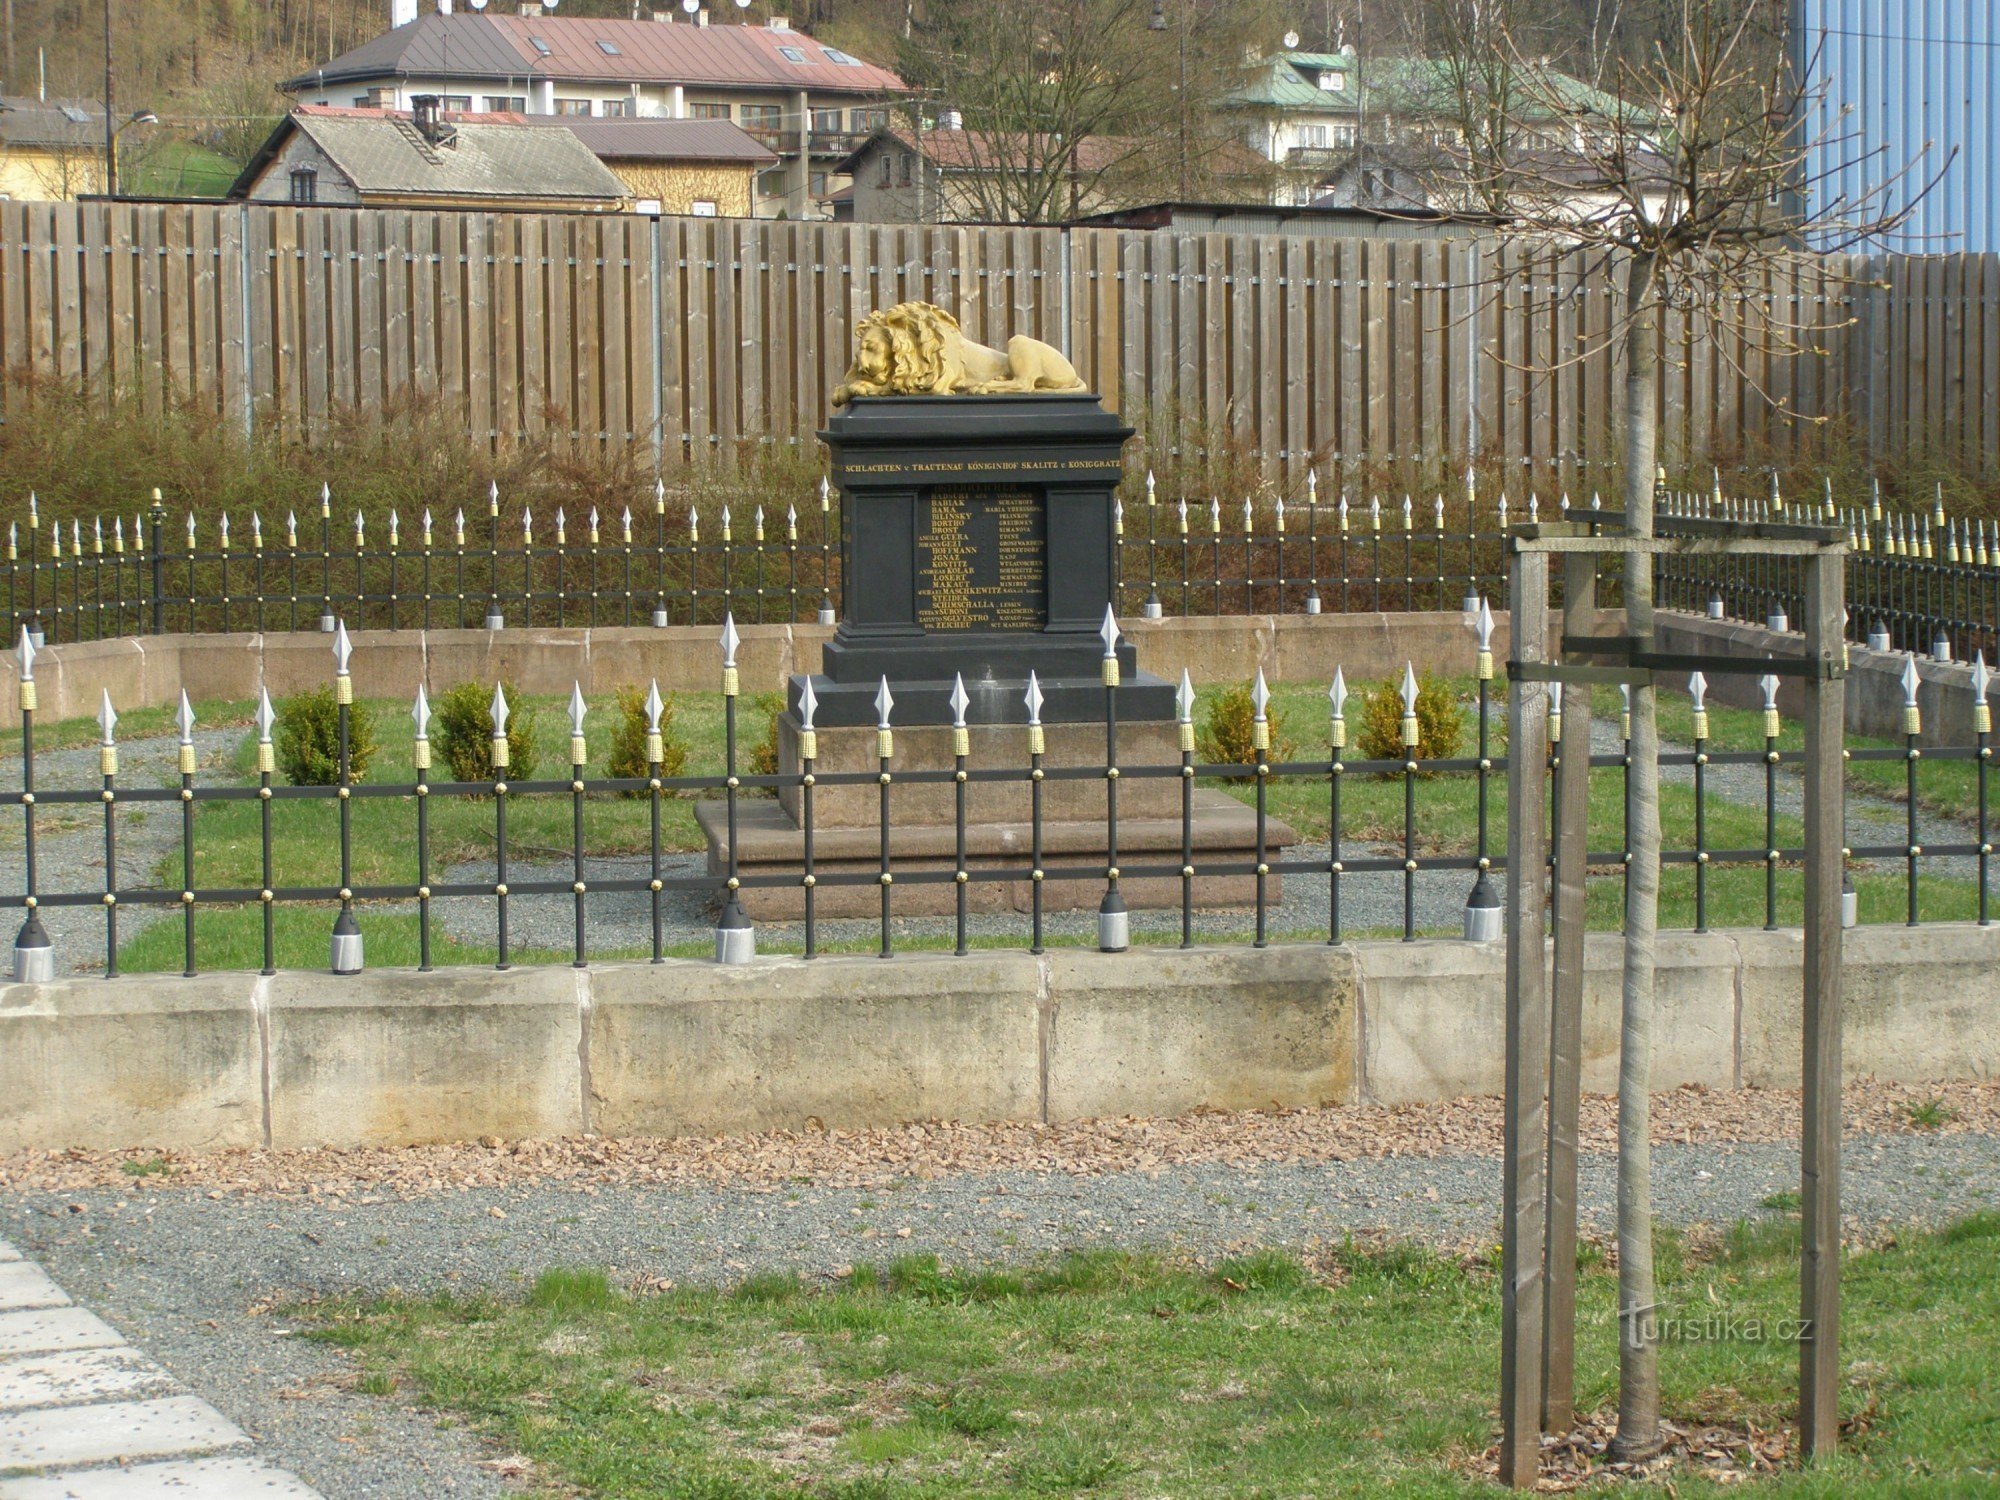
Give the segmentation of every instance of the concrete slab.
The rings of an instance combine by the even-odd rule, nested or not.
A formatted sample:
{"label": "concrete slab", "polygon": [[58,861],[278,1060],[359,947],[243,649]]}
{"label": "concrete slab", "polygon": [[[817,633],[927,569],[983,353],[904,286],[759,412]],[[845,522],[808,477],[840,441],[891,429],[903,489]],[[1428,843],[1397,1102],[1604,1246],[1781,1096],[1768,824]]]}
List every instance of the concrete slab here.
{"label": "concrete slab", "polygon": [[0,1265],[0,1311],[68,1306],[71,1300],[39,1267],[23,1260]]}
{"label": "concrete slab", "polygon": [[0,1500],[321,1500],[318,1493],[288,1473],[250,1458],[222,1458],[145,1464],[132,1467],[74,1471],[59,1474],[0,1481]]}
{"label": "concrete slab", "polygon": [[150,1400],[57,1408],[15,1413],[0,1418],[0,1469],[46,1469],[153,1458],[205,1455],[249,1444],[245,1434],[204,1401],[189,1395]]}
{"label": "concrete slab", "polygon": [[142,1352],[129,1346],[14,1357],[0,1362],[0,1412],[27,1410],[45,1406],[158,1397],[180,1392],[177,1381]]}
{"label": "concrete slab", "polygon": [[66,1307],[52,1309],[0,1312],[0,1358],[30,1354],[113,1347],[125,1342],[111,1327],[82,1308]]}

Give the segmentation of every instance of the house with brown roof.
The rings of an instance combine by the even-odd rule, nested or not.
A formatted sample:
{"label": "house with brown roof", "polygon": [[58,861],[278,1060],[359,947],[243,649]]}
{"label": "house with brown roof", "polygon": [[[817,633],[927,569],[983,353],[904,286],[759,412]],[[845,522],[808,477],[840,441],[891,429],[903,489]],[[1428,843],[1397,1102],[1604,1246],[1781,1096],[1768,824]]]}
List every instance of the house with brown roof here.
{"label": "house with brown roof", "polygon": [[[1088,135],[1067,143],[1056,137],[945,126],[918,130],[906,124],[878,131],[840,165],[852,180],[851,209],[839,216],[859,222],[918,223],[963,222],[1061,222],[1158,197],[1162,163],[1147,141],[1130,136]],[[1204,152],[1204,171],[1227,185],[1241,185],[1247,195],[1262,198],[1265,163],[1241,145],[1223,141]]]}
{"label": "house with brown roof", "polygon": [[230,198],[258,202],[374,207],[471,208],[616,213],[628,207],[627,185],[569,130],[525,127],[515,116],[496,119],[447,115],[432,96],[421,96],[414,111],[299,106],[280,122],[231,187]]}
{"label": "house with brown roof", "polygon": [[825,201],[847,182],[837,167],[871,132],[887,123],[890,104],[908,91],[896,74],[796,31],[780,16],[762,24],[709,24],[705,9],[690,20],[659,10],[650,19],[561,18],[531,3],[518,14],[424,14],[280,86],[295,99],[312,106],[409,110],[418,95],[437,95],[447,114],[501,113],[593,120],[627,118],[719,121],[741,126],[778,158],[757,175],[752,210],[758,217],[826,218]]}
{"label": "house with brown roof", "polygon": [[514,119],[523,125],[568,130],[625,184],[632,212],[701,217],[754,217],[757,177],[778,164],[779,156],[741,128],[724,120],[558,116],[473,117]]}

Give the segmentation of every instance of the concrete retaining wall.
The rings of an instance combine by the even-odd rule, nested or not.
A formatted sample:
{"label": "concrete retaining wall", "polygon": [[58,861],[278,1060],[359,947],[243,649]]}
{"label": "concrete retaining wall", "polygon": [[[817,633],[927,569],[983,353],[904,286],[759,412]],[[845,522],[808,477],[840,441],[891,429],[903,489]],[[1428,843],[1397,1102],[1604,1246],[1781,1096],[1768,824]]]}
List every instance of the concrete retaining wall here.
{"label": "concrete retaining wall", "polygon": [[[1500,1092],[1502,1081],[1502,955],[1499,947],[1430,941],[1100,954],[1084,951],[765,960],[739,969],[692,961],[570,969],[379,971],[339,980],[322,974],[151,976],[0,987],[0,1149],[291,1147],[602,1134],[715,1134],[785,1128],[857,1128],[926,1119],[1029,1120],[1360,1102],[1421,1102]],[[1913,1082],[2000,1077],[2000,928],[1857,928],[1845,935],[1847,1072]],[[1795,932],[1666,935],[1662,939],[1657,1085],[1797,1086],[1801,955]],[[1585,1088],[1610,1091],[1617,1020],[1617,940],[1592,937],[1586,1005]]]}
{"label": "concrete retaining wall", "polygon": [[[353,675],[363,697],[412,698],[420,681],[433,693],[464,681],[511,680],[532,695],[566,695],[575,680],[591,695],[657,677],[663,691],[714,691],[719,685],[718,629],[698,627],[483,631],[365,631],[354,635]],[[1328,679],[1339,665],[1351,683],[1399,675],[1406,659],[1442,672],[1470,672],[1477,654],[1471,624],[1461,613],[1447,612],[1302,616],[1223,616],[1124,622],[1145,669],[1173,680],[1186,668],[1199,683],[1246,681],[1261,665],[1272,681]],[[184,688],[192,699],[248,700],[264,687],[276,699],[331,682],[330,640],[318,632],[161,636],[51,645],[35,660],[41,716],[46,720],[95,716],[104,690],[118,709],[173,706]],[[800,625],[745,625],[739,662],[746,691],[778,690],[792,673],[817,672],[831,627]],[[18,664],[11,652],[0,656],[0,727],[18,726]],[[1496,623],[1496,650],[1505,650],[1505,615]]]}
{"label": "concrete retaining wall", "polygon": [[[1901,679],[1909,658],[1906,653],[1879,652],[1852,645],[1845,697],[1846,728],[1852,734],[1891,739],[1902,738],[1905,692]],[[1737,657],[1799,656],[1803,650],[1803,638],[1795,632],[1779,634],[1756,625],[1663,610],[1655,617],[1658,649],[1669,652],[1708,652]],[[1973,744],[1971,666],[1963,663],[1938,663],[1925,658],[1919,661],[1923,746],[1967,747]],[[1755,676],[1710,674],[1710,701],[1742,708],[1762,708],[1762,691]],[[1781,711],[1794,718],[1804,710],[1804,685],[1799,678],[1783,678],[1777,697]],[[1684,692],[1684,680],[1664,684],[1671,691]]]}

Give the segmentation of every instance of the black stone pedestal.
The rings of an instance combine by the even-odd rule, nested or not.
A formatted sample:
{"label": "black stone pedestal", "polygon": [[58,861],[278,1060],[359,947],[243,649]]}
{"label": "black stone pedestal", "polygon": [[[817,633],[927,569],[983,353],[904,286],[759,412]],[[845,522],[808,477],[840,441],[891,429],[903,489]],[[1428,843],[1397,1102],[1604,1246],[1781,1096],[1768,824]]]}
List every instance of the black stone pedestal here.
{"label": "black stone pedestal", "polygon": [[[819,776],[878,772],[876,695],[885,677],[894,700],[889,843],[894,868],[934,876],[955,870],[957,826],[950,785],[893,781],[896,776],[954,769],[951,695],[958,676],[967,688],[968,769],[1026,774],[1029,673],[1041,688],[1045,769],[1099,768],[1098,775],[1046,780],[1041,830],[1043,880],[1032,881],[1030,793],[1026,779],[980,779],[967,790],[967,869],[985,876],[967,889],[970,910],[1027,910],[1039,883],[1046,909],[1095,908],[1106,891],[1104,615],[1118,588],[1114,500],[1128,428],[1090,396],[862,397],[834,416],[823,434],[843,497],[842,620],[813,685]],[[1196,905],[1240,905],[1254,899],[1257,832],[1253,810],[1222,792],[1199,790],[1184,828],[1179,777],[1120,780],[1120,862],[1176,873],[1119,879],[1128,907],[1178,905],[1184,832],[1194,850]],[[831,918],[879,911],[880,793],[873,781],[821,786],[814,810],[816,911]],[[794,918],[802,913],[805,840],[796,788],[739,806],[737,864],[743,876],[784,882],[744,887],[740,900],[755,920]],[[1140,669],[1132,643],[1120,640],[1116,711],[1120,767],[1180,764],[1173,685]],[[952,880],[933,878],[895,887],[897,912],[949,914],[958,899]],[[780,775],[798,776],[804,676],[792,678],[779,735]],[[721,805],[705,802],[696,812],[707,836],[711,871],[725,873],[730,853]],[[1274,859],[1297,835],[1274,819],[1266,825],[1265,858]]]}

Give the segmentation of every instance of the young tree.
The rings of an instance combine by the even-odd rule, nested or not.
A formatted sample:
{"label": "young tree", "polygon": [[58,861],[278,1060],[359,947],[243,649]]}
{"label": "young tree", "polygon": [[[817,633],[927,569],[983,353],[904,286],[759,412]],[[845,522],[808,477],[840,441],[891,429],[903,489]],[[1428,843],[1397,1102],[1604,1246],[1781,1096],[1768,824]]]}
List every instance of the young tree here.
{"label": "young tree", "polygon": [[[1646,8],[1660,39],[1644,54],[1604,46],[1599,91],[1552,69],[1502,3],[1432,0],[1445,21],[1435,33],[1459,46],[1456,131],[1439,156],[1432,202],[1446,211],[1503,215],[1502,234],[1520,248],[1516,274],[1548,283],[1578,252],[1622,276],[1623,297],[1604,337],[1622,363],[1624,511],[1632,535],[1653,536],[1663,316],[1670,308],[1688,315],[1694,334],[1749,377],[1744,354],[1816,354],[1822,328],[1769,306],[1768,285],[1810,257],[1894,232],[1911,210],[1886,207],[1885,191],[1909,170],[1888,163],[1876,190],[1861,201],[1819,198],[1809,174],[1819,99],[1808,68],[1795,66],[1787,0],[1652,0]],[[1654,1304],[1650,1132],[1659,861],[1658,736],[1654,690],[1633,691],[1618,1140],[1620,1403],[1615,1453],[1628,1459],[1649,1455],[1660,1445],[1657,1345],[1647,1316]],[[1652,630],[1652,559],[1631,556],[1623,580],[1628,627],[1636,635]],[[1467,11],[1485,11],[1479,26],[1463,25]]]}

